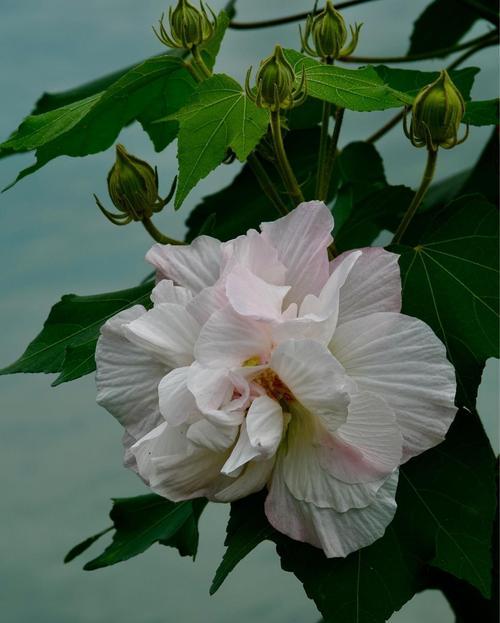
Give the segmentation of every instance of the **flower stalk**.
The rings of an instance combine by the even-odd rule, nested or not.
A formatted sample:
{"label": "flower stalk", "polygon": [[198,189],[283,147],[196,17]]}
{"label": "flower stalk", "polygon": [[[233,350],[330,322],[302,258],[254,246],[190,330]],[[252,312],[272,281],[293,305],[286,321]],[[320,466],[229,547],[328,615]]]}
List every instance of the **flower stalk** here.
{"label": "flower stalk", "polygon": [[281,126],[280,114],[279,110],[270,111],[270,123],[274,149],[275,151],[278,167],[284,184],[290,196],[296,205],[304,201],[304,197],[292,168],[287,157],[283,141]]}
{"label": "flower stalk", "polygon": [[338,151],[338,143],[344,116],[345,108],[337,107],[335,114],[335,123],[332,137],[328,147],[324,167],[320,176],[318,176],[319,185],[317,189],[317,197],[319,200],[326,201],[328,196],[335,162]]}
{"label": "flower stalk", "polygon": [[392,241],[393,244],[399,244],[409,225],[416,213],[422,202],[433,179],[436,167],[437,157],[438,150],[429,145],[427,149],[427,161],[423,176],[418,190],[410,204],[396,232]]}

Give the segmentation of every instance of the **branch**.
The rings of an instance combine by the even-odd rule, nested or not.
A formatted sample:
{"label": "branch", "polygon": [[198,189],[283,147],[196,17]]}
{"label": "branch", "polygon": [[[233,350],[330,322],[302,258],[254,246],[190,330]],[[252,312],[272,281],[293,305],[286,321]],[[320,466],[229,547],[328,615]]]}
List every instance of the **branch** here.
{"label": "branch", "polygon": [[[252,22],[243,22],[231,21],[229,27],[233,29],[240,30],[255,29],[272,27],[304,20],[312,13],[318,13],[322,11],[322,9],[318,9],[315,11],[309,11],[274,19]],[[376,0],[346,0],[348,1],[336,3],[335,8],[339,10],[345,8],[368,2],[372,2]]]}

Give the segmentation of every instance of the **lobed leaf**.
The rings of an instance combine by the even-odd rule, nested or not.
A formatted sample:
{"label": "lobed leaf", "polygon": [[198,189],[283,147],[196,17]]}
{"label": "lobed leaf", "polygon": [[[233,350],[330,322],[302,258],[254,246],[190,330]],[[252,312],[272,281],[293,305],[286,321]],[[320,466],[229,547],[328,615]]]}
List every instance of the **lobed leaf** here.
{"label": "lobed leaf", "polygon": [[418,317],[430,325],[446,346],[449,359],[455,367],[457,379],[457,404],[474,408],[477,391],[486,359],[491,356],[498,357],[498,210],[479,195],[469,195],[456,200],[444,209],[431,217],[428,212],[416,219],[403,240],[407,246],[395,246],[394,251],[399,253],[403,284],[403,312]]}
{"label": "lobed leaf", "polygon": [[[93,570],[122,562],[143,552],[156,542],[177,548],[180,554],[195,557],[198,543],[198,520],[207,501],[202,499],[175,503],[155,494],[148,494],[132,498],[122,498],[113,500],[113,505],[110,515],[115,530],[112,542],[101,555],[85,564],[84,570]],[[66,557],[66,561],[71,560],[90,546],[100,536],[109,530],[108,529],[86,540],[71,550]]]}
{"label": "lobed leaf", "polygon": [[112,316],[136,304],[148,306],[150,302],[149,295],[153,286],[152,281],[130,289],[91,296],[66,295],[52,308],[41,332],[28,346],[26,350],[16,362],[0,370],[0,375],[24,372],[39,373],[60,373],[53,385],[75,379],[95,370],[94,352],[101,326]]}
{"label": "lobed leaf", "polygon": [[465,115],[463,121],[475,126],[493,125],[497,125],[500,123],[499,116],[499,105],[500,101],[497,97],[496,99],[468,102]]}
{"label": "lobed leaf", "polygon": [[222,162],[230,148],[239,160],[244,161],[255,147],[267,130],[268,122],[268,113],[258,107],[246,97],[240,85],[228,76],[221,74],[213,76],[200,84],[189,103],[170,118],[179,121],[178,151],[179,173],[175,203],[176,209],[180,206],[194,186]]}

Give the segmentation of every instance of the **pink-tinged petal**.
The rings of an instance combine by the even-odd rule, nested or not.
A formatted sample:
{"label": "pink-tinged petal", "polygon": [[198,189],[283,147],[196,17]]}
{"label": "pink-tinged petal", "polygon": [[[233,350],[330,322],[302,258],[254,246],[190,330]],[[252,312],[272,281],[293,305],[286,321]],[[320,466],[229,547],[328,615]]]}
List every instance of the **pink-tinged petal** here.
{"label": "pink-tinged petal", "polygon": [[[232,399],[235,388],[234,379],[230,371],[224,368],[206,368],[195,362],[191,367],[187,381],[187,385],[190,391],[195,398],[197,406],[207,419],[215,425],[221,424],[231,426],[238,425],[242,422],[243,415],[240,402],[235,404]],[[249,392],[248,383],[242,379],[242,383],[246,386],[246,389],[239,386],[247,400]]]}
{"label": "pink-tinged petal", "polygon": [[210,496],[213,488],[218,485],[217,480],[220,474],[220,469],[225,459],[225,453],[215,452],[195,445],[186,438],[186,427],[172,427],[166,422],[148,435],[138,441],[131,449],[136,459],[140,476],[147,482],[153,491],[173,501],[178,501],[205,496]]}
{"label": "pink-tinged petal", "polygon": [[428,326],[420,320],[400,314],[387,312],[373,314],[339,325],[329,346],[336,358],[342,363],[347,373],[356,383],[360,391],[372,392],[384,399],[394,412],[404,440],[403,462],[442,441],[456,413],[454,399],[456,387],[454,370],[447,359],[444,346]]}
{"label": "pink-tinged petal", "polygon": [[[338,324],[339,324],[378,312],[400,312],[401,306],[401,280],[398,262],[399,256],[379,248],[364,248],[361,255],[353,267],[340,292],[340,306]],[[332,274],[339,270],[346,258],[359,251],[349,251],[336,258],[331,264]]]}
{"label": "pink-tinged petal", "polygon": [[237,314],[231,307],[228,306],[222,310],[214,313],[202,329],[195,345],[195,357],[200,364],[207,367],[224,367],[228,368],[239,367],[250,358],[259,357],[264,361],[268,356],[272,346],[270,331],[269,327],[265,324]]}
{"label": "pink-tinged petal", "polygon": [[237,264],[226,277],[226,293],[229,303],[238,314],[257,320],[271,320],[280,318],[282,310],[283,301],[290,288],[289,286],[278,286],[268,283],[251,272],[245,267]]}
{"label": "pink-tinged petal", "polygon": [[243,266],[256,276],[271,284],[278,285],[283,285],[285,282],[286,269],[283,263],[278,260],[278,251],[260,234],[254,230],[249,230],[247,234],[239,237],[222,245],[223,253],[225,260],[224,274],[231,272],[236,265]]}
{"label": "pink-tinged petal", "polygon": [[265,395],[257,398],[253,401],[248,411],[246,419],[246,424],[248,436],[251,446],[259,450],[261,457],[269,458],[275,454],[282,437],[284,423],[282,409],[278,402]]}
{"label": "pink-tinged petal", "polygon": [[158,385],[170,368],[155,356],[129,341],[125,335],[124,325],[144,315],[146,310],[141,306],[135,306],[118,314],[106,322],[102,328],[96,349],[96,366],[97,402],[111,413],[122,425],[134,441],[146,434],[162,421],[158,405]]}
{"label": "pink-tinged petal", "polygon": [[271,476],[273,467],[275,460],[275,456],[269,459],[262,461],[253,461],[245,465],[241,473],[235,478],[227,478],[227,484],[219,490],[215,492],[214,497],[215,501],[224,502],[230,502],[247,496],[262,490],[266,486]]}
{"label": "pink-tinged petal", "polygon": [[172,367],[187,366],[193,361],[193,349],[200,330],[198,322],[180,305],[169,303],[165,303],[155,307],[126,325],[126,334],[128,339],[144,349],[156,355],[159,359]]}
{"label": "pink-tinged petal", "polygon": [[301,204],[288,215],[273,222],[261,224],[262,235],[278,252],[278,258],[286,267],[285,283],[293,286],[286,299],[287,304],[293,302],[300,303],[307,294],[313,294],[318,295],[329,277],[329,270],[327,250],[332,241],[330,233],[333,227],[333,218],[327,207],[322,202],[312,201]]}
{"label": "pink-tinged petal", "polygon": [[225,284],[221,280],[213,286],[205,288],[195,296],[192,299],[186,306],[186,309],[199,323],[201,327],[205,324],[215,311],[222,309],[227,306],[228,302],[225,291]]}
{"label": "pink-tinged petal", "polygon": [[239,469],[253,459],[260,456],[260,450],[251,445],[247,429],[246,420],[244,420],[240,428],[238,439],[230,455],[222,467],[221,470],[223,474],[230,476],[235,473],[239,474]]}
{"label": "pink-tinged petal", "polygon": [[164,278],[169,279],[187,288],[195,294],[199,292],[206,287],[214,285],[220,275],[222,254],[221,253],[221,243],[217,240],[208,236],[200,236],[189,245],[166,245],[156,244],[146,253],[146,258],[160,273]]}
{"label": "pink-tinged petal", "polygon": [[395,495],[398,475],[394,473],[379,490],[377,496],[369,506],[360,509],[354,508],[341,514],[330,508],[321,508],[309,503],[297,500],[290,492],[283,478],[281,466],[278,461],[273,473],[270,490],[265,503],[266,515],[271,524],[279,531],[296,540],[308,543],[322,549],[327,557],[345,557],[352,552],[371,544],[382,536],[394,516],[396,509]]}
{"label": "pink-tinged petal", "polygon": [[401,460],[403,440],[394,413],[385,400],[374,394],[366,392],[351,395],[347,421],[338,428],[335,434],[322,440],[322,446],[319,450],[321,463],[332,475],[346,483],[362,483],[378,481],[385,478],[399,466]]}
{"label": "pink-tinged petal", "polygon": [[338,512],[345,512],[352,508],[363,508],[372,503],[390,472],[377,481],[353,484],[345,482],[336,478],[322,461],[325,450],[330,450],[321,445],[321,441],[328,433],[321,425],[320,421],[305,413],[299,414],[292,412],[286,438],[286,448],[280,461],[284,481],[294,498],[314,505],[320,508],[331,508]]}
{"label": "pink-tinged petal", "polygon": [[151,300],[155,305],[159,305],[163,303],[174,303],[179,305],[186,306],[193,297],[191,291],[183,287],[174,285],[172,281],[165,279],[161,279],[154,288],[151,295]]}
{"label": "pink-tinged petal", "polygon": [[348,386],[348,380],[342,367],[325,346],[311,340],[290,340],[278,346],[272,355],[270,365],[284,384],[289,388],[295,398],[306,410],[322,419],[329,431],[333,431],[346,421],[349,401]]}
{"label": "pink-tinged petal", "polygon": [[235,442],[239,427],[237,426],[216,426],[207,419],[200,419],[192,424],[187,431],[187,438],[194,444],[200,447],[208,449],[217,452],[224,452]]}
{"label": "pink-tinged petal", "polygon": [[191,420],[195,417],[200,417],[200,413],[193,395],[189,390],[187,384],[187,380],[190,368],[188,367],[181,367],[173,370],[166,375],[161,381],[158,388],[159,407],[162,415],[169,424],[176,426]]}

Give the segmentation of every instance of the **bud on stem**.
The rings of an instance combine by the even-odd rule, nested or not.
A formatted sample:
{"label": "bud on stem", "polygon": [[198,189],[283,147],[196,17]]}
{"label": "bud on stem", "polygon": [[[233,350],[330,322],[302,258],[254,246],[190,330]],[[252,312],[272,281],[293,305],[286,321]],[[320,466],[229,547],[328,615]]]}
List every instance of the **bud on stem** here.
{"label": "bud on stem", "polygon": [[158,193],[158,179],[157,170],[152,168],[148,163],[127,152],[123,145],[119,144],[116,147],[116,160],[107,177],[108,191],[113,204],[119,212],[113,213],[104,208],[98,197],[94,195],[97,205],[107,219],[116,225],[125,225],[133,221],[140,221],[150,233],[156,232],[154,237],[158,242],[173,241],[159,232],[152,224],[150,219],[154,213],[160,212],[172,197],[175,190],[176,178],[167,197],[163,200]]}
{"label": "bud on stem", "polygon": [[351,39],[350,43],[346,45],[348,35],[347,30],[343,16],[334,8],[331,0],[327,0],[324,10],[315,16],[309,15],[306,22],[304,34],[300,28],[301,41],[304,51],[311,56],[331,61],[347,56],[353,53],[358,44],[359,34],[362,24],[355,24],[355,26],[350,26]]}
{"label": "bud on stem", "polygon": [[412,116],[410,125],[408,129],[406,114],[404,118],[404,130],[406,135],[415,147],[426,147],[435,151],[440,147],[449,149],[464,142],[468,135],[468,125],[463,138],[459,139],[458,134],[465,111],[465,105],[462,95],[452,81],[447,72],[443,70],[434,82],[422,88],[416,97],[412,106]]}
{"label": "bud on stem", "polygon": [[168,18],[170,29],[170,35],[164,25],[164,15],[161,15],[158,32],[153,26],[153,30],[160,41],[168,47],[190,50],[194,47],[198,47],[207,41],[213,36],[217,23],[217,19],[210,7],[206,8],[202,1],[199,9],[190,4],[188,0],[179,0],[174,9],[169,8]]}

